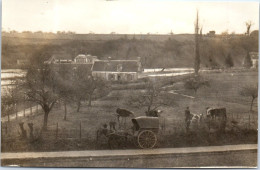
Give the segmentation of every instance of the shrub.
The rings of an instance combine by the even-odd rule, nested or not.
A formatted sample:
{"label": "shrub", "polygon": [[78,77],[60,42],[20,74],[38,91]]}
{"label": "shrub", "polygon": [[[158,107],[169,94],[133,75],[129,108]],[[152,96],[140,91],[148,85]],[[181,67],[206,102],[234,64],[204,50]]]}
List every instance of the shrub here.
{"label": "shrub", "polygon": [[233,58],[232,58],[230,54],[229,53],[225,60],[225,64],[227,68],[230,68],[234,66]]}
{"label": "shrub", "polygon": [[251,68],[253,65],[252,60],[248,51],[247,54],[244,59],[243,66],[243,67],[247,68]]}
{"label": "shrub", "polygon": [[203,86],[205,86],[209,87],[210,85],[209,81],[204,79],[200,76],[195,76],[197,75],[193,76],[189,78],[185,81],[184,86],[187,89],[194,90],[195,93],[197,93],[197,90]]}

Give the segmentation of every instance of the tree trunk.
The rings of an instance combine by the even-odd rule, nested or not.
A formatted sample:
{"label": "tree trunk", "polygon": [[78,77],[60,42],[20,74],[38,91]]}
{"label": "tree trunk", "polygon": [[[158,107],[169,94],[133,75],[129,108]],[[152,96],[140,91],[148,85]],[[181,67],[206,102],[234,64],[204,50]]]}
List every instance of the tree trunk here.
{"label": "tree trunk", "polygon": [[64,103],[64,109],[65,113],[64,116],[64,120],[66,120],[67,112],[67,105],[65,100]]}
{"label": "tree trunk", "polygon": [[154,96],[154,92],[155,94],[154,88],[153,90],[150,101],[148,108],[148,115],[150,111],[153,104]]}
{"label": "tree trunk", "polygon": [[251,102],[250,109],[250,113],[252,110],[252,108],[255,97],[254,99],[253,97]]}
{"label": "tree trunk", "polygon": [[48,116],[49,112],[45,112],[44,115],[44,121],[43,126],[43,130],[47,130],[47,128]]}
{"label": "tree trunk", "polygon": [[150,112],[151,108],[151,106],[148,106],[148,110],[147,108],[148,114]]}
{"label": "tree trunk", "polygon": [[91,106],[92,98],[92,94],[90,94],[89,97],[88,106]]}
{"label": "tree trunk", "polygon": [[77,112],[79,112],[81,104],[81,103],[80,99],[77,103]]}

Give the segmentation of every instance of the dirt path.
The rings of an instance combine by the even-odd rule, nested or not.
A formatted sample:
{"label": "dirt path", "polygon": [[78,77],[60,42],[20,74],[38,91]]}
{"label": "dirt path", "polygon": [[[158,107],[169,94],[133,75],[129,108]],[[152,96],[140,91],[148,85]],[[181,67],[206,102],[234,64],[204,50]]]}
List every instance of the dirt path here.
{"label": "dirt path", "polygon": [[[228,165],[237,167],[246,166],[256,166],[256,156],[257,144],[249,144],[245,145],[230,145],[222,146],[200,147],[178,148],[172,148],[154,149],[144,150],[140,149],[136,150],[114,150],[92,151],[87,151],[41,152],[6,153],[1,153],[2,166],[16,165],[21,166],[31,166],[64,167],[140,167],[172,167],[211,166],[218,167],[228,166]],[[245,159],[245,155],[248,158],[255,158],[255,159]]]}

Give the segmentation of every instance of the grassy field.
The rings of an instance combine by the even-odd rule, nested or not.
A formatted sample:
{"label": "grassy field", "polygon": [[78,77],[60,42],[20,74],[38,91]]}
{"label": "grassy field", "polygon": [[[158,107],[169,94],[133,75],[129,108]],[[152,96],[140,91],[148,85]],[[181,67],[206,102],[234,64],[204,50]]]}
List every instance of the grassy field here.
{"label": "grassy field", "polygon": [[[198,90],[196,94],[190,90],[186,90],[183,85],[183,81],[169,81],[174,82],[169,90],[175,90],[179,94],[173,94],[173,104],[171,105],[158,108],[164,112],[159,117],[160,123],[159,142],[158,147],[172,147],[216,145],[244,143],[257,143],[257,100],[253,106],[254,112],[249,114],[250,104],[250,98],[244,97],[238,94],[242,87],[249,84],[256,84],[258,81],[258,72],[254,71],[231,71],[201,73],[202,76],[210,81],[210,87],[204,87]],[[129,106],[126,101],[131,93],[137,92],[141,89],[129,89],[115,88],[109,95],[93,102],[92,108],[87,106],[85,102],[79,112],[76,112],[76,107],[72,102],[68,109],[67,120],[64,120],[64,109],[62,104],[56,105],[49,115],[48,127],[48,131],[44,132],[38,140],[24,140],[19,138],[19,122],[24,122],[28,134],[28,128],[27,123],[34,123],[34,135],[36,136],[40,134],[43,121],[43,113],[36,115],[18,119],[11,122],[2,124],[2,151],[43,151],[66,150],[97,149],[108,149],[105,137],[96,142],[96,131],[104,124],[112,120],[116,121],[115,112],[118,107],[127,109],[133,111],[136,116],[140,116],[145,115],[145,108],[137,108]],[[185,132],[184,117],[184,110],[188,105],[192,113],[201,114],[205,114],[206,107],[225,107],[227,111],[228,120],[225,134],[220,134],[203,130],[199,132],[192,131],[188,136]],[[231,123],[232,119],[238,122],[239,131],[232,131]],[[134,148],[133,144],[130,141],[125,148]],[[127,121],[127,130],[131,125],[130,117]],[[207,129],[205,124],[202,121],[202,129]],[[192,98],[183,96],[183,94],[194,97]],[[193,129],[193,124],[190,128]]]}

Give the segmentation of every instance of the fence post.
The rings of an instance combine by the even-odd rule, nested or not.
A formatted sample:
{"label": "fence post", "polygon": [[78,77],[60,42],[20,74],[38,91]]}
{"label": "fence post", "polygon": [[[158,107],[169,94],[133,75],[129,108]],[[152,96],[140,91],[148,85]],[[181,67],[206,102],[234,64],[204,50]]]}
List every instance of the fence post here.
{"label": "fence post", "polygon": [[79,135],[80,139],[81,142],[81,136],[82,138],[81,134],[82,136],[81,132],[82,128],[81,127],[81,120],[80,122],[80,135],[79,133],[80,137]]}
{"label": "fence post", "polygon": [[58,137],[58,122],[56,125],[56,140]]}
{"label": "fence post", "polygon": [[249,123],[248,127],[250,130],[250,112],[249,115]]}
{"label": "fence post", "polygon": [[163,118],[163,131],[165,132],[166,127],[165,126],[165,118]]}
{"label": "fence post", "polygon": [[18,113],[17,104],[15,104],[15,107],[16,119],[18,118]]}
{"label": "fence post", "polygon": [[30,113],[32,116],[32,106],[30,102]]}
{"label": "fence post", "polygon": [[8,128],[6,123],[5,131],[6,135],[8,132]]}

